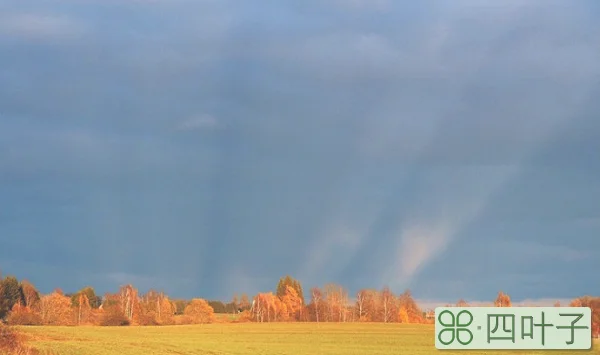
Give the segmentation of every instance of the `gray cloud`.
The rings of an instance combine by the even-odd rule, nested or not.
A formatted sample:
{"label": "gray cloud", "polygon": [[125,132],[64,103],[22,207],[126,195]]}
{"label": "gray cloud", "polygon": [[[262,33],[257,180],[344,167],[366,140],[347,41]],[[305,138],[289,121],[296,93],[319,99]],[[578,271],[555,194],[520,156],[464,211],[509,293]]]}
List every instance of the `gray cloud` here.
{"label": "gray cloud", "polygon": [[[80,268],[79,281],[87,276],[105,291],[130,278],[144,288],[154,283],[183,296],[227,297],[238,289],[250,293],[274,286],[283,272],[300,276],[307,287],[333,280],[355,289],[390,284],[397,291],[410,286],[418,297],[434,299],[494,297],[499,287],[517,291],[516,297],[573,297],[555,290],[565,281],[574,292],[594,291],[583,277],[566,279],[567,272],[598,265],[579,245],[593,246],[598,227],[593,203],[600,195],[597,180],[600,169],[592,152],[598,150],[600,128],[594,118],[600,71],[598,24],[588,10],[594,4],[532,1],[495,4],[470,1],[437,2],[433,5],[336,0],[325,2],[267,2],[259,8],[242,2],[182,1],[79,2],[68,8],[55,1],[34,6],[2,5],[4,18],[0,41],[0,135],[1,196],[12,203],[0,225],[1,235],[10,235],[14,248],[30,248],[32,259],[0,253],[17,275],[22,272],[46,290],[62,282],[76,288],[76,283],[30,271],[42,264],[60,270]],[[503,257],[520,268],[497,271]],[[496,250],[499,256],[467,258]],[[557,263],[546,265],[536,251]],[[457,269],[451,276],[439,276],[450,267]],[[27,247],[19,238],[36,242]],[[523,242],[520,253],[510,252]]]}
{"label": "gray cloud", "polygon": [[207,114],[201,114],[199,115],[195,115],[181,122],[177,127],[178,130],[182,130],[186,131],[207,128],[209,129],[218,126],[218,122],[215,117]]}
{"label": "gray cloud", "polygon": [[17,40],[34,41],[39,41],[61,39],[71,39],[82,36],[86,30],[83,24],[67,16],[35,13],[8,13],[0,16],[0,37],[5,37]]}

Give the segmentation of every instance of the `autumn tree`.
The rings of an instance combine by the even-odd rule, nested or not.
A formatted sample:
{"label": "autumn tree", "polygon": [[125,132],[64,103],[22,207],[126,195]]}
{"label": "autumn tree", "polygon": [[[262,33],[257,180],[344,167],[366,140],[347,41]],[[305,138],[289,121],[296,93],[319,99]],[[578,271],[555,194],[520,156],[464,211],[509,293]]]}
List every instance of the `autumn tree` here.
{"label": "autumn tree", "polygon": [[284,321],[289,320],[290,313],[294,311],[294,306],[300,302],[294,292],[292,290],[291,293],[283,297],[290,306],[291,312],[288,308],[288,305],[278,297],[271,292],[265,293],[258,293],[254,298],[250,312],[252,315],[252,319],[257,322],[261,322]]}
{"label": "autumn tree", "polygon": [[21,305],[20,303],[16,303],[13,307],[11,311],[8,315],[7,320],[8,324],[13,325],[41,325],[42,321],[40,315],[31,308],[27,306]]}
{"label": "autumn tree", "polygon": [[338,286],[334,284],[328,284],[324,286],[325,301],[327,306],[327,321],[331,322],[335,320],[335,316],[337,312],[337,308],[339,307],[338,292]]}
{"label": "autumn tree", "polygon": [[589,307],[592,312],[592,337],[600,337],[600,297],[585,296],[576,299],[571,302],[570,307]]}
{"label": "autumn tree", "polygon": [[201,324],[210,323],[214,321],[215,317],[213,308],[208,304],[206,300],[197,298],[192,300],[186,307],[184,311],[184,315],[189,319],[191,323],[196,324]]}
{"label": "autumn tree", "polygon": [[570,307],[580,307],[584,306],[581,304],[583,304],[581,298],[576,298],[578,299],[574,299],[570,304]]}
{"label": "autumn tree", "polygon": [[319,322],[319,317],[321,313],[322,302],[323,296],[322,291],[317,287],[313,287],[311,290],[311,300],[310,307],[315,317],[316,322]]}
{"label": "autumn tree", "polygon": [[356,303],[355,307],[359,322],[360,321],[376,321],[378,311],[377,307],[378,303],[377,296],[377,291],[369,289],[362,289],[357,292],[356,298]]}
{"label": "autumn tree", "polygon": [[160,324],[165,325],[174,323],[175,306],[164,293],[151,290],[140,298],[139,303],[139,313],[138,321],[140,325],[158,325]]}
{"label": "autumn tree", "polygon": [[464,299],[460,299],[456,304],[456,307],[469,307],[469,305]]}
{"label": "autumn tree", "polygon": [[398,321],[401,323],[409,323],[410,321],[407,309],[405,309],[407,308],[402,306],[399,308],[398,315]]}
{"label": "autumn tree", "polygon": [[363,321],[366,320],[366,313],[367,315],[366,306],[367,290],[363,289],[357,292],[356,299],[356,306],[358,318],[359,321]]}
{"label": "autumn tree", "polygon": [[93,287],[88,286],[83,288],[76,293],[71,295],[71,299],[73,307],[78,307],[78,302],[80,294],[84,294],[88,300],[89,306],[93,309],[97,309],[101,304],[101,297],[97,296]]}
{"label": "autumn tree", "polygon": [[405,292],[401,294],[398,298],[398,307],[406,309],[407,315],[408,313],[408,318],[410,323],[421,323],[423,320],[423,314],[422,312],[413,298],[410,290],[406,290]]}
{"label": "autumn tree", "polygon": [[138,292],[133,286],[129,284],[121,287],[118,294],[119,303],[122,311],[125,317],[131,322],[134,320],[134,315],[136,314],[136,310],[138,310]]}
{"label": "autumn tree", "polygon": [[324,286],[324,300],[326,304],[327,310],[326,314],[327,316],[327,321],[334,321],[341,322],[346,321],[347,316],[349,312],[348,305],[348,297],[347,292],[342,286],[335,284],[331,283]]}
{"label": "autumn tree", "polygon": [[283,296],[279,298],[286,310],[287,316],[286,318],[290,320],[299,320],[301,310],[303,305],[300,297],[294,288],[290,286],[286,286],[285,292]]}
{"label": "autumn tree", "polygon": [[233,312],[231,313],[238,313],[239,311],[239,298],[237,294],[234,294],[232,298],[232,299],[231,303],[233,307]]}
{"label": "autumn tree", "polygon": [[26,280],[22,280],[20,284],[21,291],[24,301],[24,305],[32,309],[33,309],[40,300],[40,294],[33,284]]}
{"label": "autumn tree", "polygon": [[[120,325],[138,325],[194,323],[208,323],[215,320],[214,315],[218,308],[222,313],[242,311],[239,320],[244,321],[271,322],[297,320],[313,320],[320,322],[373,321],[411,323],[423,322],[423,314],[408,290],[396,297],[386,285],[381,291],[362,289],[356,295],[356,304],[349,304],[347,291],[341,286],[333,283],[325,285],[322,289],[316,287],[310,290],[310,304],[304,304],[301,284],[291,276],[280,278],[276,292],[257,293],[250,304],[247,295],[234,296],[232,302],[208,301],[201,299],[171,301],[164,293],[152,290],[141,296],[132,285],[121,286],[116,294],[105,294],[104,299],[98,297],[92,287],[86,287],[73,294],[66,295],[59,289],[48,295],[42,297],[32,284],[26,281],[19,283],[15,277],[8,277],[0,280],[0,310],[9,324],[29,325],[34,324],[54,325],[95,324],[115,326]],[[501,291],[495,304],[500,307],[510,305],[510,298]],[[581,298],[573,301],[598,308],[597,300],[588,298]],[[594,331],[599,332],[600,319],[596,319],[600,313],[594,310]],[[458,300],[457,306],[469,306],[464,300]],[[175,317],[176,313],[182,317]]]}
{"label": "autumn tree", "polygon": [[93,324],[97,322],[100,315],[97,311],[101,303],[101,298],[95,294],[95,290],[88,285],[70,296],[72,308],[75,310],[76,316],[77,324]]}
{"label": "autumn tree", "polygon": [[[267,292],[269,293],[264,293],[260,295],[261,297],[261,303],[263,306],[262,308],[265,313],[266,311],[266,316],[267,322],[269,322],[273,321],[276,311],[275,299],[278,298],[271,292]],[[263,315],[264,317],[264,312]]]}
{"label": "autumn tree", "polygon": [[138,317],[138,325],[159,325],[158,314],[160,310],[159,304],[160,304],[159,298],[162,297],[160,293],[154,290],[150,290],[144,295],[142,295],[138,301],[140,310]]}
{"label": "autumn tree", "polygon": [[175,320],[174,316],[176,309],[175,305],[167,296],[163,295],[160,298],[157,303],[158,315],[158,322],[163,325],[167,325],[174,324]]}
{"label": "autumn tree", "polygon": [[273,313],[274,315],[272,319],[274,321],[287,321],[291,319],[291,313],[288,309],[288,306],[278,297],[273,297]]}
{"label": "autumn tree", "polygon": [[254,298],[252,302],[251,310],[250,311],[252,315],[254,320],[257,322],[263,322],[264,318],[264,314],[266,313],[265,308],[266,306],[263,298],[264,298],[261,293],[258,293]]}
{"label": "autumn tree", "polygon": [[245,293],[243,293],[240,298],[239,305],[239,309],[243,311],[248,310],[250,310],[251,306],[248,295]]}
{"label": "autumn tree", "polygon": [[40,314],[42,323],[46,325],[73,325],[75,322],[75,318],[73,310],[71,306],[71,299],[56,291],[48,295],[43,296],[40,300]]}
{"label": "autumn tree", "polygon": [[78,325],[90,323],[91,320],[92,310],[88,296],[84,293],[79,293],[77,297],[77,304],[76,308],[77,314],[77,323]]}
{"label": "autumn tree", "polygon": [[279,280],[277,287],[276,293],[277,297],[281,298],[285,296],[288,286],[294,289],[301,301],[301,304],[304,305],[304,299],[303,290],[300,282],[288,275]]}
{"label": "autumn tree", "polygon": [[188,301],[179,299],[175,300],[173,302],[175,309],[175,314],[178,315],[183,315],[186,305],[187,307]]}
{"label": "autumn tree", "polygon": [[120,294],[105,294],[103,301],[98,310],[100,314],[99,324],[103,326],[123,326],[130,325],[131,321],[126,317],[121,307]]}
{"label": "autumn tree", "polygon": [[389,287],[385,286],[380,295],[380,301],[382,308],[382,314],[383,322],[386,323],[391,322],[393,316],[396,312],[395,302],[395,298]]}
{"label": "autumn tree", "polygon": [[277,314],[276,301],[277,297],[271,292],[267,293],[260,293],[255,296],[252,306],[251,311],[254,317],[257,322],[264,322],[265,320],[268,322],[273,321]]}
{"label": "autumn tree", "polygon": [[217,300],[207,300],[207,302],[213,309],[216,314],[220,314],[227,313],[226,307],[227,308],[226,304],[224,302]]}
{"label": "autumn tree", "polygon": [[495,307],[511,307],[512,305],[511,300],[509,295],[504,293],[505,292],[500,291],[494,303]]}
{"label": "autumn tree", "polygon": [[8,276],[0,281],[0,319],[4,319],[8,314],[14,305],[18,303],[24,305],[24,301],[22,291],[20,285],[18,281],[14,276]]}

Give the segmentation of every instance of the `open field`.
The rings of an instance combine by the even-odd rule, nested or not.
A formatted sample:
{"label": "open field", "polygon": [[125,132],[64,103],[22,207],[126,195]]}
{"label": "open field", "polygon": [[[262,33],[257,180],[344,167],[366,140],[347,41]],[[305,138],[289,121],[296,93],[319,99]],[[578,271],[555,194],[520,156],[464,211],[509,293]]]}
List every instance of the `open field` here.
{"label": "open field", "polygon": [[[333,354],[346,355],[387,354],[405,354],[409,355],[430,354],[438,352],[433,346],[433,325],[420,325],[347,323],[343,324],[325,323],[245,323],[241,324],[217,324],[186,326],[140,327],[22,327],[18,330],[27,336],[28,344],[53,354],[68,355],[97,355],[206,354],[272,355]],[[493,354],[535,354],[535,352],[508,352],[494,351]],[[582,352],[588,354],[600,354],[600,344],[595,343],[595,350]],[[489,354],[490,352],[468,351],[469,355]],[[444,355],[466,353],[443,351]],[[562,353],[552,351],[554,355]]]}

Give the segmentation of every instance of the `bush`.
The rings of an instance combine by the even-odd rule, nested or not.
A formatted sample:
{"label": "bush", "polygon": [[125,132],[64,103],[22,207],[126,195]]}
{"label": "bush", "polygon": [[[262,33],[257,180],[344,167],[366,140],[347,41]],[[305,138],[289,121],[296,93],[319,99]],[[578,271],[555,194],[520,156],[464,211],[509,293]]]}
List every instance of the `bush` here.
{"label": "bush", "polygon": [[211,323],[215,321],[214,309],[203,299],[193,299],[186,307],[184,311],[185,316],[189,317],[191,323],[196,324]]}
{"label": "bush", "polygon": [[22,340],[9,326],[5,326],[0,323],[0,353],[10,355],[10,354],[17,355],[28,355],[39,354],[36,350],[24,345]]}
{"label": "bush", "polygon": [[15,332],[14,332],[8,327],[0,324],[0,350],[7,351],[12,351],[17,348],[20,344],[20,342]]}
{"label": "bush", "polygon": [[24,307],[17,304],[13,308],[7,319],[8,324],[13,325],[42,325],[42,320],[40,315],[34,312],[28,307]]}
{"label": "bush", "polygon": [[143,326],[153,326],[162,325],[157,320],[154,314],[142,314],[138,316],[138,325]]}
{"label": "bush", "polygon": [[239,315],[237,319],[237,322],[242,323],[251,322],[253,319],[253,317],[250,311],[246,310],[243,310]]}
{"label": "bush", "polygon": [[100,319],[100,326],[126,326],[130,325],[129,319],[123,315],[117,307],[110,307],[109,309],[105,310]]}

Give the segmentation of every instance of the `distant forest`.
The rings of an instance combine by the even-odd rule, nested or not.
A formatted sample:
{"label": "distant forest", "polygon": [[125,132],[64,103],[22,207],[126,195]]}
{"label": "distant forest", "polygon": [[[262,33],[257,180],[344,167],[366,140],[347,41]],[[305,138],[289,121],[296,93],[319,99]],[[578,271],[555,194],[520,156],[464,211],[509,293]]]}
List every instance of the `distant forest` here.
{"label": "distant forest", "polygon": [[[342,322],[433,323],[433,314],[432,310],[422,310],[413,298],[409,289],[397,296],[387,286],[380,290],[362,289],[351,299],[345,288],[336,284],[328,284],[321,288],[313,287],[306,294],[309,299],[305,300],[305,293],[300,282],[292,277],[286,276],[280,279],[274,292],[261,292],[249,298],[247,294],[234,295],[230,301],[208,300],[197,298],[187,300],[170,298],[163,292],[152,290],[140,295],[132,285],[124,285],[114,294],[97,295],[93,287],[86,287],[74,293],[65,293],[59,289],[43,296],[30,281],[24,280],[20,281],[14,276],[0,278],[0,320],[11,325],[95,325],[104,326],[197,324],[217,322]],[[584,296],[573,300],[569,306],[583,306],[592,308],[593,332],[596,337],[600,332],[600,297]],[[503,292],[499,292],[494,302],[495,307],[512,307],[511,297]],[[469,306],[468,302],[460,299],[454,306]]]}

